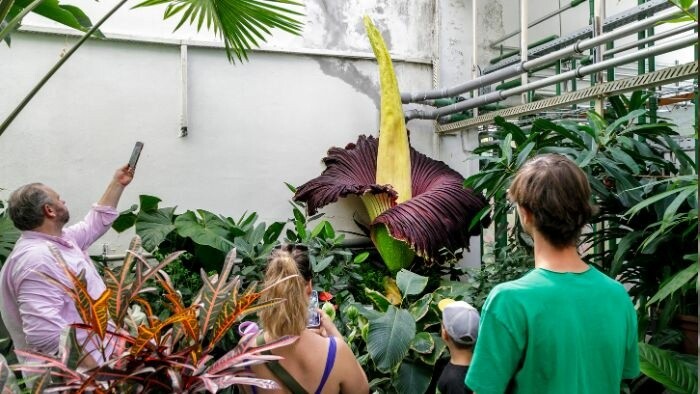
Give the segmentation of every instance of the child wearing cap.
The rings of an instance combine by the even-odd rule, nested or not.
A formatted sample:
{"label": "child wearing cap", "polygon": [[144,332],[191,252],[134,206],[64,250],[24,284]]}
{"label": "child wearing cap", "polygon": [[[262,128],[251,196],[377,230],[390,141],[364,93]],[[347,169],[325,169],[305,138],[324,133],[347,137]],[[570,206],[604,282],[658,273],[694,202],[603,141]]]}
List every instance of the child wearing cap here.
{"label": "child wearing cap", "polygon": [[465,379],[472,357],[472,352],[478,335],[479,321],[480,317],[478,311],[472,306],[466,302],[449,299],[444,299],[437,305],[442,312],[442,325],[441,336],[447,345],[450,353],[450,361],[443,370],[437,384],[437,389],[440,394],[469,394],[473,392],[465,385]]}

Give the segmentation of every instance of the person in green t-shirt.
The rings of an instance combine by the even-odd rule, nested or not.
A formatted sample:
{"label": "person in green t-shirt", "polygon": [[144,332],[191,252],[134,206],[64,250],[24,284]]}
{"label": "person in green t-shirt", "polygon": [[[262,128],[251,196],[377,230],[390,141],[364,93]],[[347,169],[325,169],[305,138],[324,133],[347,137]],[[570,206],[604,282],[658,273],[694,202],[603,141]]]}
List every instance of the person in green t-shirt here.
{"label": "person in green t-shirt", "polygon": [[534,241],[535,268],[520,279],[498,285],[489,294],[482,310],[479,337],[465,382],[476,394],[513,393],[619,394],[622,380],[636,377],[639,373],[636,314],[630,298],[622,285],[585,263],[578,254],[577,244],[581,231],[592,215],[593,209],[590,204],[590,187],[584,172],[563,155],[549,154],[536,157],[527,162],[516,175],[508,192],[509,198],[516,206],[521,225]]}

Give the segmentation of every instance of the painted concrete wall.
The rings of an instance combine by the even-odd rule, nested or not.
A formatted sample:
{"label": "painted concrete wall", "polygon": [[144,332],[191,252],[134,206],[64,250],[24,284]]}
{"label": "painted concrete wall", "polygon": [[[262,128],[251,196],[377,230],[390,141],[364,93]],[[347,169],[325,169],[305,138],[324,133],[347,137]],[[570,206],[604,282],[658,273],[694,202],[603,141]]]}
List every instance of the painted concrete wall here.
{"label": "painted concrete wall", "polygon": [[[73,210],[74,218],[82,215],[99,196],[116,166],[126,161],[135,139],[146,143],[137,178],[127,190],[120,207],[128,207],[141,194],[159,195],[166,205],[178,205],[179,210],[201,208],[237,217],[245,211],[258,211],[265,221],[287,219],[289,194],[282,182],[301,184],[323,170],[320,160],[331,145],[344,146],[360,133],[376,133],[378,126],[378,73],[362,28],[361,15],[370,14],[384,34],[394,59],[401,91],[415,91],[454,85],[472,79],[472,64],[484,67],[497,52],[489,47],[491,41],[519,27],[519,2],[462,0],[361,0],[353,2],[306,0],[304,34],[298,37],[277,31],[261,51],[252,52],[250,63],[233,66],[227,62],[218,40],[209,32],[198,32],[186,26],[173,33],[177,20],[162,21],[163,8],[121,9],[101,29],[112,40],[88,42],[54,77],[1,138],[0,199],[22,183],[39,180],[59,189]],[[32,15],[25,20],[26,31],[14,35],[12,49],[0,44],[0,117],[4,117],[42,75],[76,39],[51,22]],[[477,170],[476,161],[465,161],[477,143],[474,132],[434,137],[432,121],[410,121],[412,144],[426,154],[444,161],[466,177]],[[553,33],[564,35],[588,24],[587,2],[530,30],[530,42]],[[179,137],[181,110],[180,42],[188,45],[188,68],[189,136]],[[355,230],[351,214],[362,209],[358,202],[350,199],[325,210],[340,230]],[[529,16],[531,21],[563,5],[563,0],[529,1]],[[114,2],[77,2],[96,21]],[[114,254],[124,249],[129,236],[110,233],[105,239]],[[636,5],[635,0],[607,1],[608,16]],[[479,264],[478,248],[465,260],[468,265]],[[517,35],[504,44],[518,46]],[[36,31],[64,32],[58,35],[47,35]],[[476,11],[476,26],[472,25],[474,7]]]}
{"label": "painted concrete wall", "polygon": [[[362,29],[361,16],[369,13],[386,36],[392,54],[398,59],[395,65],[401,90],[422,90],[432,87],[431,46],[434,13],[432,1],[399,2],[391,1],[334,2],[318,0],[306,2],[307,23],[301,38],[277,33],[263,51],[253,52],[249,63],[231,66],[220,48],[211,48],[212,36],[186,29],[171,35],[172,23],[161,22],[162,9],[121,10],[102,29],[105,34],[137,41],[89,41],[49,82],[0,139],[0,188],[0,198],[6,199],[13,189],[31,181],[41,181],[57,189],[71,209],[73,221],[85,214],[90,204],[98,199],[116,167],[126,162],[136,139],[146,143],[134,182],[127,188],[119,208],[125,208],[136,202],[138,194],[151,194],[163,198],[162,206],[178,206],[178,212],[198,207],[234,217],[256,210],[264,221],[285,220],[291,216],[290,194],[283,182],[300,185],[323,171],[321,160],[328,148],[354,142],[359,134],[378,134],[378,72]],[[12,49],[0,44],[0,118],[4,118],[41,76],[75,40],[72,36],[19,32],[13,36]],[[180,46],[137,42],[141,40],[166,40],[174,37],[203,45],[188,48],[189,136],[179,138],[181,97]],[[351,215],[362,207],[356,200],[338,203],[325,210],[340,230],[357,231]],[[432,123],[425,121],[411,124],[413,146],[433,156]],[[108,253],[121,253],[131,236],[111,232],[90,250],[100,254],[103,242],[109,245]],[[79,3],[95,21],[111,5],[106,2]],[[29,30],[54,29],[53,25],[35,16],[27,20]]]}

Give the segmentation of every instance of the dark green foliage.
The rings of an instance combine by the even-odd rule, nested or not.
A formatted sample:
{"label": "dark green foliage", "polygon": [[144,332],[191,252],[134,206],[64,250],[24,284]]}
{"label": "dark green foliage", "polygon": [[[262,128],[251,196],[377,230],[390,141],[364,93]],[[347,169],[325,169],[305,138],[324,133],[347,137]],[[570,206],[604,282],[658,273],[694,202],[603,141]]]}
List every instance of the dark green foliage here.
{"label": "dark green foliage", "polygon": [[[646,115],[646,106],[651,94],[636,92],[629,97],[610,97],[611,107],[603,117],[589,112],[587,122],[563,121],[555,123],[545,119],[536,119],[529,128],[521,128],[502,119],[496,119],[497,130],[484,135],[483,144],[474,152],[480,155],[481,171],[465,180],[465,186],[481,191],[494,200],[493,218],[496,225],[496,267],[485,266],[474,278],[478,282],[491,276],[495,278],[517,276],[523,267],[519,262],[527,261],[531,248],[530,240],[520,227],[516,216],[514,225],[508,227],[508,215],[514,216],[506,199],[506,192],[514,175],[527,159],[542,153],[560,153],[574,160],[586,174],[592,188],[593,202],[599,209],[581,238],[581,248],[587,261],[626,285],[638,308],[641,340],[651,334],[650,342],[667,348],[679,342],[665,340],[673,318],[679,312],[697,314],[697,291],[694,284],[697,273],[687,260],[697,261],[697,224],[698,218],[696,165],[672,137],[677,134],[672,124],[662,121],[654,123],[636,121]],[[484,293],[479,291],[475,300],[483,302]]]}
{"label": "dark green foliage", "polygon": [[268,226],[264,223],[257,223],[258,213],[244,214],[237,220],[203,210],[187,211],[181,214],[175,213],[175,207],[159,208],[160,199],[153,196],[141,195],[140,200],[140,209],[137,213],[135,206],[121,214],[112,227],[121,232],[134,225],[137,234],[142,238],[144,249],[152,253],[157,257],[181,250],[186,252],[180,260],[183,267],[198,275],[201,268],[208,272],[220,270],[227,253],[235,247],[242,263],[236,265],[234,274],[239,274],[251,280],[262,280],[262,272],[259,268],[263,266],[271,250],[278,244],[277,240],[283,229],[285,223],[275,222]]}

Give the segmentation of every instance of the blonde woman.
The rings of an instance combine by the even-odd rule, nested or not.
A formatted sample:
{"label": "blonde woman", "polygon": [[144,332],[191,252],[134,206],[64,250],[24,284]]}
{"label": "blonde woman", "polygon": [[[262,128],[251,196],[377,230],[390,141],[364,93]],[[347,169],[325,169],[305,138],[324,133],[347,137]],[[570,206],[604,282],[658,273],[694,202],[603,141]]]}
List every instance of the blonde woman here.
{"label": "blonde woman", "polygon": [[263,330],[258,339],[259,344],[266,343],[283,336],[292,335],[300,337],[296,342],[286,347],[274,349],[271,353],[284,357],[278,362],[271,362],[251,367],[257,377],[271,379],[277,382],[281,388],[274,390],[254,389],[253,393],[290,393],[294,394],[311,393],[368,393],[369,389],[367,378],[351,350],[327,315],[321,311],[321,324],[319,329],[307,329],[307,314],[312,286],[312,273],[309,262],[307,248],[301,245],[284,245],[273,251],[268,261],[265,279],[265,286],[275,283],[281,279],[293,275],[299,275],[276,286],[264,294],[266,300],[282,297],[286,301],[260,311],[260,320]]}

